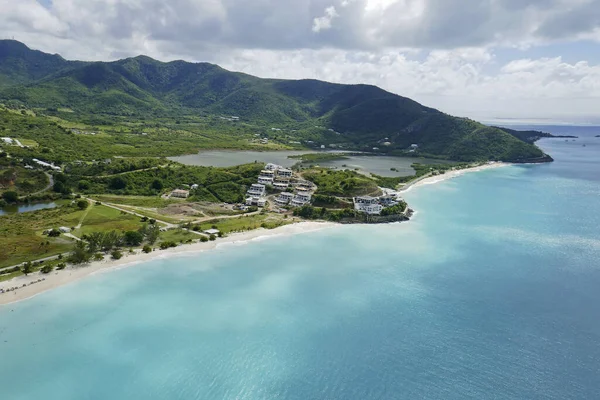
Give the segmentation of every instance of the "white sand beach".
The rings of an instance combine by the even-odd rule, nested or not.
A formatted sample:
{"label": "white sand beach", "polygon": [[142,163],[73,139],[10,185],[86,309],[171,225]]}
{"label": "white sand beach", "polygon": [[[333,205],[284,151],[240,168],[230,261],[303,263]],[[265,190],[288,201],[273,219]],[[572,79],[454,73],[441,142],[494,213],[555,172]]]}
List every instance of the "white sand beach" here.
{"label": "white sand beach", "polygon": [[429,185],[434,184],[463,175],[467,173],[476,172],[492,169],[510,166],[515,164],[500,162],[494,162],[470,168],[461,169],[459,170],[449,171],[444,174],[433,176],[428,177],[420,180],[399,190],[402,192],[405,192],[413,188],[425,185]]}
{"label": "white sand beach", "polygon": [[199,242],[165,250],[157,250],[147,254],[137,250],[133,253],[124,252],[124,256],[119,260],[111,260],[109,255],[104,261],[96,261],[83,266],[70,266],[60,272],[56,270],[48,274],[42,274],[38,272],[8,280],[0,283],[0,289],[6,290],[10,288],[18,287],[18,289],[0,294],[0,306],[27,299],[46,291],[74,282],[91,275],[110,271],[160,258],[176,257],[182,254],[204,252],[225,244],[235,244],[276,237],[311,232],[331,227],[338,224],[323,222],[300,222],[269,230],[262,228],[246,232],[236,233],[212,242]]}

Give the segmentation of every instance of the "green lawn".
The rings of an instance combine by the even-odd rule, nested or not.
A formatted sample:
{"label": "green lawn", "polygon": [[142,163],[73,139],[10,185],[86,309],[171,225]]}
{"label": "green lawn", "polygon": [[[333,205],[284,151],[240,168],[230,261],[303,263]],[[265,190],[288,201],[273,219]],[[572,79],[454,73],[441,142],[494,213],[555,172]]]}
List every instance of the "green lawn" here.
{"label": "green lawn", "polygon": [[76,226],[83,215],[82,211],[69,206],[64,206],[57,208],[25,213],[0,216],[0,263],[0,267],[4,267],[17,264],[26,261],[47,257],[69,251],[72,246],[72,240],[65,237],[51,238],[41,235],[44,230],[64,226],[71,227]]}
{"label": "green lawn", "polygon": [[217,219],[204,222],[201,225],[202,230],[210,229],[214,225],[222,232],[226,234],[231,232],[253,230],[263,226],[270,229],[293,222],[278,215],[262,214],[257,214],[259,215],[245,216],[237,218],[221,219]]}
{"label": "green lawn", "polygon": [[118,210],[102,205],[93,205],[83,221],[81,229],[75,231],[73,234],[77,236],[82,236],[94,232],[103,232],[115,230],[120,231],[138,230],[142,225],[139,217],[127,213],[123,213]]}
{"label": "green lawn", "polygon": [[162,208],[174,203],[181,202],[181,200],[167,200],[157,196],[130,196],[108,195],[95,195],[91,197],[95,200],[103,202],[112,203],[116,205],[126,205],[138,207]]}

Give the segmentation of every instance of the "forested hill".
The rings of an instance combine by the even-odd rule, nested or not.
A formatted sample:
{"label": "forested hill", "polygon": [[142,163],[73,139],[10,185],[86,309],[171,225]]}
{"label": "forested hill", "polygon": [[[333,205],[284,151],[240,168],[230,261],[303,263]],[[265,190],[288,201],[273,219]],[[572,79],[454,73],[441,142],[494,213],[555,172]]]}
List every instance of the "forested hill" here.
{"label": "forested hill", "polygon": [[391,154],[406,152],[411,144],[418,144],[418,153],[458,160],[485,160],[528,161],[545,157],[538,148],[522,139],[523,135],[484,125],[468,119],[454,117],[371,85],[344,85],[312,80],[286,80],[264,79],[229,71],[213,64],[176,61],[165,63],[143,56],[111,62],[88,62],[68,61],[59,56],[29,49],[22,42],[0,41],[0,101],[40,109],[53,110],[68,109],[75,115],[114,115],[148,119],[177,115],[217,115],[237,116],[242,121],[260,125],[287,129],[297,133],[299,140],[306,131],[318,139],[328,136],[326,144],[341,143],[356,149],[375,147]]}

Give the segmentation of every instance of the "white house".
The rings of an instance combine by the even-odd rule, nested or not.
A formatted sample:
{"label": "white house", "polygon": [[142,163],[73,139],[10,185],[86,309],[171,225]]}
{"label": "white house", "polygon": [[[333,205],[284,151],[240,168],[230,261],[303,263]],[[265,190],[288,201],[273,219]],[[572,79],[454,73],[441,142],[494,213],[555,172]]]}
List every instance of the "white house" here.
{"label": "white house", "polygon": [[194,190],[198,189],[199,185],[197,184],[192,184],[191,187],[192,190]]}
{"label": "white house", "polygon": [[383,209],[383,205],[379,204],[379,200],[380,199],[368,196],[361,197],[355,197],[354,202],[355,210],[369,214],[380,214]]}
{"label": "white house", "polygon": [[284,182],[276,182],[272,185],[275,190],[285,190],[288,188],[289,184]]}
{"label": "white house", "polygon": [[217,229],[207,229],[209,230],[205,230],[204,233],[210,235],[217,235],[221,232]]}
{"label": "white house", "polygon": [[304,205],[310,202],[312,196],[308,193],[299,193],[293,198],[292,202],[292,206],[297,207],[303,206]]}
{"label": "white house", "polygon": [[188,198],[190,193],[188,190],[176,189],[171,192],[171,197],[180,198]]}
{"label": "white house", "polygon": [[4,137],[0,138],[0,139],[7,144],[11,144],[13,143],[13,139],[7,137]]}
{"label": "white house", "polygon": [[266,169],[261,171],[259,176],[263,177],[274,178],[275,174],[275,171],[273,170]]}
{"label": "white house", "polygon": [[279,170],[277,169],[281,168],[280,166],[272,163],[269,163],[265,166],[265,170],[274,171]]}
{"label": "white house", "polygon": [[258,181],[259,184],[266,185],[272,185],[274,179],[271,177],[269,177],[259,176]]}
{"label": "white house", "polygon": [[279,195],[275,200],[278,205],[282,206],[286,205],[290,203],[294,197],[294,194],[287,192],[282,192],[284,193],[280,193]]}
{"label": "white house", "polygon": [[278,177],[287,178],[291,178],[293,174],[293,173],[291,170],[283,168],[281,168],[277,170],[277,175]]}
{"label": "white house", "polygon": [[263,207],[266,205],[266,199],[262,197],[252,196],[253,197],[248,197],[246,200],[246,205],[250,206],[254,206]]}
{"label": "white house", "polygon": [[252,184],[252,185],[248,191],[247,194],[252,197],[260,197],[264,195],[266,190],[266,188],[264,184]]}

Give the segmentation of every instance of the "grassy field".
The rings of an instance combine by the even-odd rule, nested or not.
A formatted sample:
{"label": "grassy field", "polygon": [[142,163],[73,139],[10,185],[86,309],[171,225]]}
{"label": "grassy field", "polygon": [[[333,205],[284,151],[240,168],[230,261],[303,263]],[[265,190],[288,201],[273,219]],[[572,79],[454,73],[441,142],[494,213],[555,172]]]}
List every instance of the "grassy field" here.
{"label": "grassy field", "polygon": [[123,213],[118,210],[102,205],[93,205],[84,219],[81,228],[72,233],[77,236],[82,236],[94,232],[103,232],[115,230],[120,231],[138,230],[142,225],[139,217],[127,213]]}
{"label": "grassy field", "polygon": [[218,230],[226,234],[233,232],[253,230],[262,227],[269,229],[288,224],[293,222],[292,219],[284,219],[281,215],[263,214],[257,214],[259,215],[245,216],[237,218],[221,219],[217,219],[204,222],[201,225],[202,230],[208,229],[215,225]]}
{"label": "grassy field", "polygon": [[162,208],[174,203],[183,202],[180,200],[167,200],[157,196],[130,196],[108,195],[95,195],[90,197],[97,201],[116,204],[123,205],[127,205],[137,207],[158,208]]}
{"label": "grassy field", "polygon": [[52,238],[42,235],[43,230],[64,226],[71,227],[77,225],[84,212],[70,206],[64,206],[57,208],[25,213],[0,216],[0,263],[0,267],[4,267],[30,260],[42,258],[62,253],[71,250],[73,240],[64,237]]}

